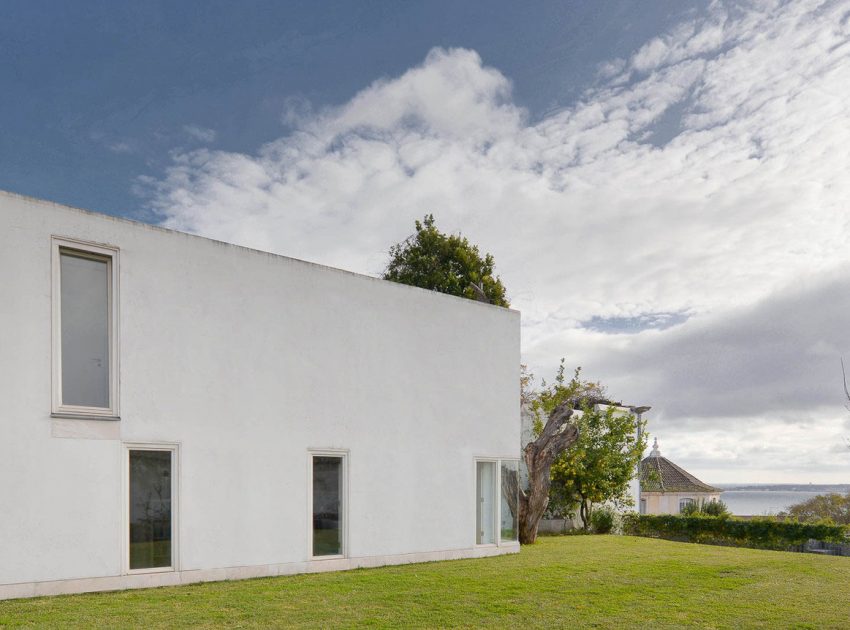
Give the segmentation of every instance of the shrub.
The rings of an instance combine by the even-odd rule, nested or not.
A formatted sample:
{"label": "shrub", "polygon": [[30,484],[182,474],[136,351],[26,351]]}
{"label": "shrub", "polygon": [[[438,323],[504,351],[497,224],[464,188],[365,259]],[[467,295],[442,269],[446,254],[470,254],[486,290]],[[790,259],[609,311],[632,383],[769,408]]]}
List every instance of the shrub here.
{"label": "shrub", "polygon": [[713,500],[708,502],[703,503],[701,507],[701,512],[706,515],[718,517],[723,516],[727,516],[730,514],[725,502],[718,500]]}
{"label": "shrub", "polygon": [[681,507],[680,514],[688,516],[695,515],[700,513],[700,505],[695,502],[686,503]]}
{"label": "shrub", "polygon": [[803,545],[810,539],[828,542],[846,543],[847,528],[830,522],[804,523],[766,519],[743,520],[732,518],[701,515],[643,515],[631,514],[624,517],[623,530],[625,534],[699,543],[782,550],[792,550]]}
{"label": "shrub", "polygon": [[710,501],[691,502],[683,505],[680,514],[688,516],[701,514],[709,516],[727,516],[730,514],[725,503],[718,500],[712,500]]}
{"label": "shrub", "polygon": [[615,525],[615,513],[611,508],[603,506],[592,511],[590,520],[593,532],[599,534],[604,534],[611,533]]}
{"label": "shrub", "polygon": [[824,495],[818,495],[798,504],[793,505],[785,512],[781,512],[780,515],[800,521],[815,521],[829,519],[839,524],[850,525],[850,493],[843,495],[833,493]]}

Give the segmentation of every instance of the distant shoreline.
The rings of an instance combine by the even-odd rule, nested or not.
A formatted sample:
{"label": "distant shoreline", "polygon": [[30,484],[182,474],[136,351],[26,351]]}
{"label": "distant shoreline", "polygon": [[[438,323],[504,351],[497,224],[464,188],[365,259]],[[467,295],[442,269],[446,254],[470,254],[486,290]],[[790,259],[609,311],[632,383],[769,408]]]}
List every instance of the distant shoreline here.
{"label": "distant shoreline", "polygon": [[765,491],[788,492],[808,492],[820,494],[834,493],[845,494],[850,491],[850,483],[846,484],[754,484],[711,484],[725,491]]}
{"label": "distant shoreline", "polygon": [[721,498],[731,513],[737,516],[755,516],[774,515],[786,511],[792,506],[807,501],[818,495],[837,493],[843,495],[850,491],[850,484],[714,484],[723,491]]}

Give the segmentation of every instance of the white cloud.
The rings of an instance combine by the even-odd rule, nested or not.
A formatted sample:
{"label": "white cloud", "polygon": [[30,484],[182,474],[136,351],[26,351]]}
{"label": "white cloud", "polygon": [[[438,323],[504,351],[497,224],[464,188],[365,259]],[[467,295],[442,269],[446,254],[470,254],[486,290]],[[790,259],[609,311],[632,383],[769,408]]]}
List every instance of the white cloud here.
{"label": "white cloud", "polygon": [[193,140],[206,144],[214,142],[216,138],[217,134],[215,130],[194,125],[185,125],[182,130]]}
{"label": "white cloud", "polygon": [[118,141],[108,145],[108,149],[114,153],[123,154],[132,153],[133,149],[131,145],[127,142],[123,141]]}
{"label": "white cloud", "polygon": [[[846,336],[838,335],[836,303],[826,293],[821,304],[801,286],[798,322],[782,321],[789,334],[772,344],[759,336],[776,320],[769,304],[775,295],[794,303],[793,279],[839,273],[848,261],[850,178],[850,21],[846,2],[801,1],[714,5],[706,18],[684,23],[644,45],[629,59],[601,63],[601,85],[556,114],[536,122],[511,100],[511,82],[469,50],[433,50],[422,64],[397,77],[377,81],[340,107],[316,110],[300,102],[283,114],[294,131],[249,155],[203,149],[181,154],[154,190],[152,206],[171,227],[371,274],[381,271],[389,245],[410,234],[414,218],[433,211],[441,228],[464,233],[494,255],[514,305],[523,311],[523,349],[540,375],[552,370],[560,355],[588,367],[588,375],[611,382],[613,391],[668,410],[661,423],[671,428],[681,421],[683,446],[702,442],[704,410],[708,398],[725,401],[715,424],[735,431],[745,417],[760,426],[783,426],[771,417],[771,400],[791,401],[834,418],[821,368],[830,353],[850,355]],[[736,370],[734,379],[690,366],[725,361],[729,350],[745,365],[755,343],[775,348],[784,371]],[[582,327],[581,322],[618,318],[654,321],[665,314],[688,314],[687,323],[634,335],[608,334]],[[818,340],[822,356],[812,352],[805,313],[831,311],[834,336]]]}

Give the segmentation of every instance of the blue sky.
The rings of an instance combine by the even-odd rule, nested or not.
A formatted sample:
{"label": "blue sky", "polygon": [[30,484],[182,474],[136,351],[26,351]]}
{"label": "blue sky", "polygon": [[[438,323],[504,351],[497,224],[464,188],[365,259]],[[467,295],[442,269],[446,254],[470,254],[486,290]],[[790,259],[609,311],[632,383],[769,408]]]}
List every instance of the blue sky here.
{"label": "blue sky", "polygon": [[717,0],[710,2],[496,3],[118,3],[5,2],[0,24],[0,126],[0,188],[159,224],[180,230],[373,275],[381,272],[390,245],[409,235],[414,220],[432,212],[444,231],[461,231],[494,255],[513,307],[522,311],[522,358],[539,377],[551,377],[561,358],[608,384],[613,396],[652,407],[649,429],[667,455],[709,482],[848,482],[850,415],[843,405],[839,358],[850,358],[850,177],[850,0]]}
{"label": "blue sky", "polygon": [[251,151],[287,130],[280,113],[294,100],[306,100],[314,107],[341,104],[378,78],[394,76],[419,63],[433,46],[471,48],[514,80],[514,99],[536,117],[569,104],[594,81],[597,65],[613,56],[626,55],[661,28],[704,2],[658,1],[649,7],[633,2],[552,2],[527,5],[508,1],[481,3],[447,2],[408,3],[372,2],[53,2],[27,1],[6,3],[0,21],[0,50],[9,63],[0,64],[0,83],[6,96],[1,99],[0,188],[113,214],[145,218],[146,198],[133,192],[139,175],[159,176],[170,163],[169,152],[202,143],[186,129],[212,130],[216,149]]}

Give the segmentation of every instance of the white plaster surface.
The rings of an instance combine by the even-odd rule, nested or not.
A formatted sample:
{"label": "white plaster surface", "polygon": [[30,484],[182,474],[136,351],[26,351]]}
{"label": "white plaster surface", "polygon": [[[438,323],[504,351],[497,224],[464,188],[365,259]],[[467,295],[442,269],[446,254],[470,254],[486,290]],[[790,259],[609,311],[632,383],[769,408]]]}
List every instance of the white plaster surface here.
{"label": "white plaster surface", "polygon": [[646,500],[646,514],[680,514],[680,500],[688,498],[692,499],[698,504],[703,502],[718,501],[721,497],[720,493],[671,492],[643,492],[640,497]]}
{"label": "white plaster surface", "polygon": [[[236,567],[272,566],[314,570],[307,556],[307,448],[349,449],[349,559],[321,566],[344,568],[426,553],[484,554],[475,546],[474,457],[519,457],[519,313],[299,261],[0,192],[0,508],[0,584],[6,593],[40,594],[54,587],[26,584],[72,580],[73,588],[122,588],[198,576],[240,575]],[[120,421],[51,418],[51,235],[101,243],[119,248]],[[179,573],[122,576],[122,442],[179,442]]]}

